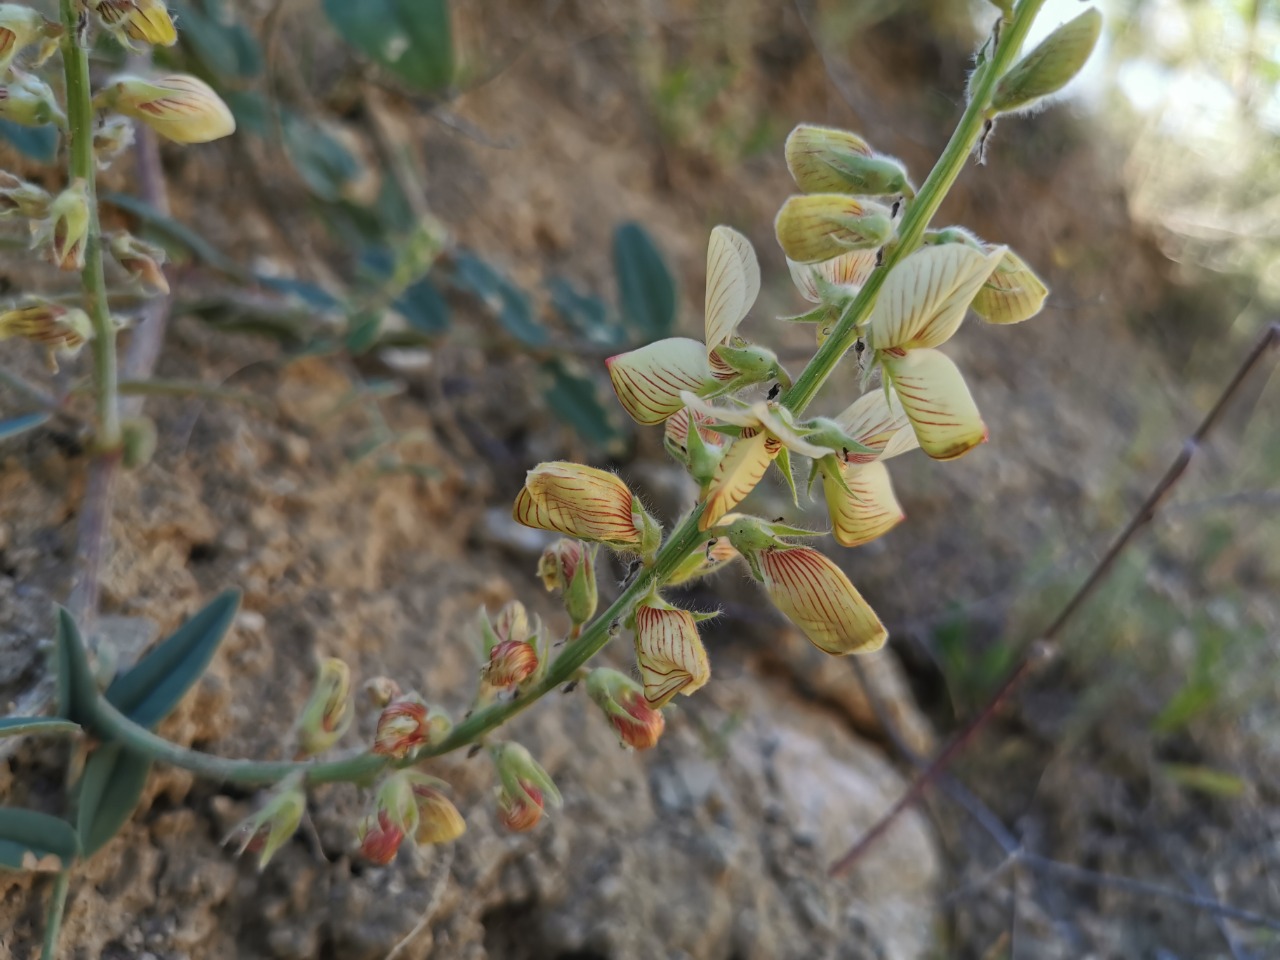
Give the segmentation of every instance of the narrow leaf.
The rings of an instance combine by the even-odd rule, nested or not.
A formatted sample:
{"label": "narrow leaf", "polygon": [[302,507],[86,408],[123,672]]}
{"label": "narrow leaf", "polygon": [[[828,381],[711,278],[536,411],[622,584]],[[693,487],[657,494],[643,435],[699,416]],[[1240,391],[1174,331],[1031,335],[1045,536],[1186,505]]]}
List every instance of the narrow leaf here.
{"label": "narrow leaf", "polygon": [[130,818],[142,794],[152,765],[150,760],[127,751],[119,744],[109,744],[94,751],[87,762],[79,784],[77,802],[78,810],[76,831],[84,857],[90,857],[114,837]]}
{"label": "narrow leaf", "polygon": [[79,725],[63,719],[48,717],[0,717],[0,738],[27,735],[71,735],[79,733],[82,729]]}
{"label": "narrow leaf", "polygon": [[59,872],[75,859],[79,851],[76,832],[67,821],[36,811],[16,808],[0,808],[0,867],[18,870],[31,870],[43,872]]}
{"label": "narrow leaf", "polygon": [[613,259],[619,287],[620,305],[625,323],[642,342],[669,336],[674,327],[676,311],[676,293],[675,282],[660,253],[647,232],[637,223],[625,223],[616,229],[613,241]]}
{"label": "narrow leaf", "polygon": [[359,4],[347,0],[323,0],[323,9],[342,38],[390,73],[420,92],[434,92],[444,89],[453,81],[454,61],[449,3],[445,0],[360,0]]}
{"label": "narrow leaf", "polygon": [[55,640],[53,653],[57,685],[58,716],[82,725],[87,725],[87,719],[92,716],[92,705],[98,695],[95,681],[83,640],[73,617],[65,608],[58,606],[56,612]]}
{"label": "narrow leaf", "polygon": [[176,631],[139,661],[133,668],[116,678],[107,689],[105,696],[110,703],[136,723],[150,729],[164,719],[187,691],[204,672],[235,618],[240,600],[239,591],[229,590],[222,593],[188,620]]}
{"label": "narrow leaf", "polygon": [[17,416],[0,422],[0,440],[7,439],[39,427],[51,419],[51,413],[41,411]]}

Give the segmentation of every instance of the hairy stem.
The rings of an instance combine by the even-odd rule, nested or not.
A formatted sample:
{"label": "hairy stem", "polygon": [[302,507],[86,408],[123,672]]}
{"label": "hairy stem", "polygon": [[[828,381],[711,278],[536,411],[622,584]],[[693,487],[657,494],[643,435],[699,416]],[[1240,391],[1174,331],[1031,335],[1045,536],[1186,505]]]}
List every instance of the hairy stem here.
{"label": "hairy stem", "polygon": [[102,242],[96,190],[96,163],[93,149],[94,117],[88,55],[80,25],[81,7],[75,0],[60,0],[61,18],[64,30],[61,46],[65,77],[70,179],[85,181],[89,203],[89,221],[85,247],[85,263],[81,276],[86,310],[95,330],[91,344],[97,395],[98,430],[96,440],[99,449],[110,451],[119,447],[121,438],[117,384],[116,337],[109,311],[102,255]]}
{"label": "hairy stem", "polygon": [[999,43],[989,63],[970,93],[971,99],[944,151],[914,199],[910,201],[893,243],[886,249],[882,265],[873,271],[834,329],[790,389],[783,394],[781,403],[797,414],[803,412],[839,362],[858,339],[860,328],[869,315],[882,285],[893,268],[918,247],[927,227],[983,135],[986,120],[984,115],[989,106],[997,81],[1011,66],[1044,0],[1021,0],[1011,19],[1001,30]]}

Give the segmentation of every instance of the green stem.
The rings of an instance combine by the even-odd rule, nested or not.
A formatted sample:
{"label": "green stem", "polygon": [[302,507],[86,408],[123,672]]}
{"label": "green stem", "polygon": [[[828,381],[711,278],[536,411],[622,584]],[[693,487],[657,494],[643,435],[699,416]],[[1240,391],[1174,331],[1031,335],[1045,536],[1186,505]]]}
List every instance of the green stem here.
{"label": "green stem", "polygon": [[98,429],[97,445],[100,450],[111,451],[118,448],[121,440],[117,380],[116,333],[110,316],[102,255],[102,241],[97,199],[96,164],[93,148],[94,116],[87,49],[81,45],[82,33],[78,26],[82,7],[74,0],[61,0],[61,17],[64,33],[61,43],[66,89],[66,111],[68,120],[69,174],[72,181],[80,179],[86,183],[89,205],[89,223],[85,246],[85,264],[81,276],[86,309],[95,331],[91,345],[97,394]]}
{"label": "green stem", "polygon": [[883,264],[873,272],[842,316],[832,334],[819,349],[790,389],[780,399],[795,415],[803,412],[839,362],[858,339],[861,327],[869,315],[879,291],[892,269],[918,247],[928,225],[959,175],[982,135],[986,121],[985,115],[999,78],[1011,67],[1044,0],[1022,0],[1001,31],[999,45],[971,93],[971,99],[943,153],[914,199],[909,204],[894,241],[886,250]]}
{"label": "green stem", "polygon": [[177,745],[132,722],[101,697],[94,699],[91,727],[98,736],[120,743],[152,759],[189,770],[208,779],[250,785],[271,785],[300,770],[309,784],[368,780],[389,766],[408,766],[427,758],[445,754],[481,740],[485,735],[553,690],[573,679],[577,672],[611,640],[613,622],[625,616],[636,601],[646,594],[654,582],[666,582],[687,555],[709,536],[698,529],[699,509],[684,521],[668,539],[652,567],[637,577],[579,638],[568,645],[552,663],[543,679],[516,699],[486,706],[453,728],[443,741],[419,751],[402,762],[369,753],[331,762],[262,762],[218,757]]}
{"label": "green stem", "polygon": [[56,875],[46,918],[41,956],[41,960],[55,960],[58,940],[62,924],[69,885],[70,872],[64,869]]}

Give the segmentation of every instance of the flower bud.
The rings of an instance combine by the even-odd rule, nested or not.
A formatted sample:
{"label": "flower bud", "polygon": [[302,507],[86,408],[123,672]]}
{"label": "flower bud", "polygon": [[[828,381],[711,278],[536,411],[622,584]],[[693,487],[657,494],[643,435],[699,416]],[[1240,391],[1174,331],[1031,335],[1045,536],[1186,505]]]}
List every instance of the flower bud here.
{"label": "flower bud", "polygon": [[650,707],[658,708],[666,704],[678,693],[690,695],[709,681],[709,665],[692,613],[665,605],[641,604],[635,611],[635,648],[642,679],[645,699]]}
{"label": "flower bud", "polygon": [[1058,91],[1080,72],[1094,49],[1101,31],[1102,17],[1097,9],[1091,8],[1070,21],[1061,25],[1009,70],[997,83],[988,116],[1013,112],[1031,105],[1040,99]]}
{"label": "flower bud", "polygon": [[[740,556],[727,537],[718,537],[707,545],[706,549],[694,551],[677,567],[666,583],[670,586],[678,586],[716,572]],[[735,514],[720,518],[721,523],[728,523]]]}
{"label": "flower bud", "polygon": [[626,485],[612,473],[576,463],[557,461],[543,463],[528,472],[525,484],[513,506],[513,518],[524,525],[556,532],[587,541],[602,542],[615,547],[635,549],[647,556],[657,549],[661,529],[644,510]]}
{"label": "flower bud", "polygon": [[20,179],[6,172],[0,171],[0,220],[15,215],[38,221],[47,219],[53,198],[47,191],[36,185]]}
{"label": "flower bud", "polygon": [[546,549],[539,560],[538,571],[547,591],[561,591],[565,609],[575,627],[585,623],[594,616],[598,603],[598,593],[594,565],[594,550],[580,541],[562,538]]}
{"label": "flower bud", "polygon": [[57,354],[74,356],[93,335],[93,326],[87,314],[82,310],[42,301],[38,301],[0,313],[0,340],[20,336],[44,347],[47,354],[47,363],[51,372],[58,371]]}
{"label": "flower bud", "polygon": [[140,240],[125,231],[111,235],[108,243],[111,254],[132,279],[148,290],[166,296],[170,290],[167,280],[161,268],[166,256],[163,249]]}
{"label": "flower bud", "polygon": [[56,197],[50,205],[48,231],[50,238],[50,259],[58,267],[67,271],[80,271],[84,265],[84,247],[88,234],[90,215],[86,181],[78,179]]}
{"label": "flower bud", "polygon": [[23,126],[42,126],[51,122],[65,129],[66,119],[51,88],[37,77],[11,69],[7,84],[0,85],[0,117]]}
{"label": "flower bud", "polygon": [[3,3],[0,7],[0,76],[7,71],[16,55],[36,40],[42,40],[41,47],[36,59],[37,66],[50,56],[56,47],[56,40],[63,33],[61,25],[47,19],[37,11],[27,6],[19,4]]}
{"label": "flower bud", "polygon": [[647,703],[640,685],[620,672],[606,668],[597,668],[588,677],[586,686],[588,694],[603,711],[618,733],[622,743],[637,750],[648,749],[656,745],[664,730],[665,720],[662,714]]}
{"label": "flower bud", "polygon": [[780,246],[789,259],[802,263],[810,263],[829,260],[853,250],[865,250],[882,246],[894,232],[889,209],[870,201],[861,202],[842,194],[822,193],[791,197],[783,205],[775,221],[775,233]]}
{"label": "flower bud", "polygon": [[818,551],[807,547],[770,547],[760,551],[756,558],[765,588],[775,606],[804,633],[815,646],[832,655],[869,652],[879,649],[887,638],[887,632],[874,612],[835,563]]}
{"label": "flower bud", "polygon": [[223,843],[237,845],[237,855],[243,855],[246,851],[259,854],[258,870],[262,870],[285,842],[296,832],[306,809],[306,797],[303,788],[303,777],[300,771],[279,782],[269,795],[262,808],[236,826]]}
{"label": "flower bud", "polygon": [[383,708],[402,696],[401,688],[395,680],[385,676],[377,676],[365,682],[364,689],[371,703],[376,707]]}
{"label": "flower bud", "polygon": [[504,826],[516,832],[523,832],[533,828],[541,818],[546,801],[558,807],[562,799],[551,778],[523,747],[515,743],[504,743],[490,749],[500,781],[498,796],[499,817]]}
{"label": "flower bud", "polygon": [[177,35],[171,16],[162,0],[90,0],[96,14],[122,45],[131,50],[136,49],[130,41],[136,41],[155,46],[171,46],[177,41]]}
{"label": "flower bud", "polygon": [[414,835],[415,842],[420,845],[447,843],[459,838],[466,830],[465,820],[455,806],[441,791],[448,786],[443,781],[414,771],[408,771],[403,775],[410,786],[417,811],[417,825]]}
{"label": "flower bud", "polygon": [[350,695],[350,670],[342,660],[335,658],[325,658],[320,662],[317,679],[311,695],[299,717],[297,728],[299,736],[298,759],[314,756],[329,750],[349,728],[354,713]]}
{"label": "flower bud", "polygon": [[490,686],[501,689],[505,689],[518,685],[530,677],[537,669],[539,660],[537,651],[533,644],[525,640],[506,640],[499,643],[491,650],[489,660],[484,669],[485,680]]}
{"label": "flower bud", "polygon": [[442,710],[428,706],[417,694],[410,694],[393,700],[385,706],[378,720],[372,752],[400,760],[415,750],[441,741],[448,733],[452,725],[447,715]]}
{"label": "flower bud", "polygon": [[532,634],[527,612],[523,604],[518,601],[510,601],[502,607],[493,622],[494,635],[499,643],[511,641],[526,642]]}
{"label": "flower bud", "polygon": [[203,143],[227,136],[235,131],[236,122],[228,107],[206,83],[192,76],[178,74],[146,79],[134,76],[118,76],[94,98],[94,106],[100,109],[113,109],[124,115],[144,122],[163,137],[178,143]]}
{"label": "flower bud", "polygon": [[862,139],[849,132],[829,127],[801,124],[788,136],[785,146],[786,162],[796,184],[804,193],[844,193],[867,196],[914,194],[902,164],[895,159],[875,154]]}
{"label": "flower bud", "polygon": [[361,855],[377,865],[386,865],[394,859],[400,845],[408,835],[415,833],[418,825],[418,810],[410,781],[404,773],[397,773],[387,777],[375,797],[373,808],[358,825],[357,832]]}

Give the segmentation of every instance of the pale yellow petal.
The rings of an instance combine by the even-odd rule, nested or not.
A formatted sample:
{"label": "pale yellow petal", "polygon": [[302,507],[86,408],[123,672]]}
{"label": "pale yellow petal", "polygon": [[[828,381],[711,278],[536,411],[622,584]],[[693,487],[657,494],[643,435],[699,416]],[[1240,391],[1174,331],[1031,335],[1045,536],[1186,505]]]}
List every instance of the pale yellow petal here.
{"label": "pale yellow petal", "polygon": [[887,638],[887,631],[875,613],[836,564],[820,552],[806,547],[765,549],[759,555],[759,566],[766,590],[775,606],[797,626],[815,646],[828,653],[840,655],[873,651],[882,647]]}
{"label": "pale yellow petal", "polygon": [[752,405],[751,410],[761,425],[791,451],[797,454],[816,459],[835,453],[833,449],[811,443],[799,434],[783,416],[781,407],[775,407],[763,400]]}
{"label": "pale yellow petal", "polygon": [[646,700],[651,707],[660,708],[678,693],[689,695],[709,681],[709,664],[692,615],[686,610],[641,605],[635,611],[635,648]]}
{"label": "pale yellow petal", "polygon": [[801,263],[788,258],[787,262],[793,282],[803,297],[813,303],[820,303],[822,299],[818,283],[819,279],[830,285],[847,288],[851,292],[861,287],[875,267],[878,255],[877,250],[852,251],[832,259],[816,263]]}
{"label": "pale yellow petal", "polygon": [[524,488],[520,491],[513,508],[513,518],[524,525],[556,532],[581,539],[621,546],[639,546],[642,538],[641,526],[633,512],[634,499],[629,489],[618,477],[605,471],[575,463],[560,461],[543,463],[528,472]]}
{"label": "pale yellow petal", "polygon": [[705,295],[705,346],[708,353],[717,346],[728,341],[747,314],[759,294],[761,279],[757,257],[749,240],[742,234],[722,224],[712,230],[707,251],[707,279]]}
{"label": "pale yellow petal", "polygon": [[759,419],[751,409],[743,407],[732,407],[717,405],[703,399],[692,393],[686,391],[681,394],[682,403],[696,413],[715,421],[747,428],[757,428],[761,425]]}
{"label": "pale yellow petal", "polygon": [[784,203],[775,220],[775,235],[786,257],[798,262],[813,263],[828,260],[854,250],[867,250],[882,246],[892,234],[893,226],[889,208],[870,201],[859,201],[843,194],[810,194],[791,197]]}
{"label": "pale yellow petal", "polygon": [[876,349],[934,347],[948,340],[959,327],[972,300],[1003,256],[1005,247],[998,247],[986,255],[964,244],[954,243],[924,247],[912,254],[890,273],[879,294],[869,321],[870,343]]}
{"label": "pale yellow petal", "polygon": [[688,338],[668,338],[607,359],[606,364],[611,382],[620,402],[630,416],[639,423],[649,425],[660,423],[685,406],[680,393],[687,391],[696,394],[715,386],[716,381],[711,372],[702,343]]}
{"label": "pale yellow petal", "polygon": [[845,486],[828,477],[823,477],[824,492],[832,521],[834,539],[843,546],[853,547],[872,541],[887,532],[903,520],[905,516],[894,494],[887,469],[881,461],[860,465],[837,464],[845,480]]}
{"label": "pale yellow petal", "polygon": [[934,459],[947,460],[959,457],[987,439],[987,429],[959,370],[948,357],[936,350],[920,349],[909,351],[902,357],[884,356],[883,363],[924,452]]}
{"label": "pale yellow petal", "polygon": [[1038,314],[1042,308],[1049,291],[1043,282],[1020,257],[1007,249],[1003,258],[974,298],[972,305],[975,312],[989,323],[1006,324],[1022,322]]}
{"label": "pale yellow petal", "polygon": [[[887,446],[900,434],[912,435],[906,413],[894,391],[875,388],[867,392],[834,419],[844,432],[863,445],[872,449],[874,454],[851,453],[848,459],[850,463],[864,463],[880,458]],[[905,452],[900,448],[894,452]]]}
{"label": "pale yellow petal", "polygon": [[781,443],[767,433],[759,432],[749,436],[743,436],[734,440],[720,462],[707,497],[706,506],[699,522],[699,528],[704,531],[712,526],[746,497],[760,481],[781,448]]}

